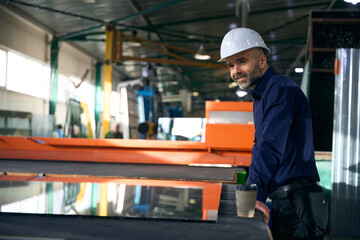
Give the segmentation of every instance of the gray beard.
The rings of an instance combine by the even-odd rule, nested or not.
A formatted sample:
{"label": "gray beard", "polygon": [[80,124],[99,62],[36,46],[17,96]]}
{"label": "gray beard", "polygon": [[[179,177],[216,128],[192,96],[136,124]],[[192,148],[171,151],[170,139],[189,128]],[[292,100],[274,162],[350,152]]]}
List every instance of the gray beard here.
{"label": "gray beard", "polygon": [[251,87],[255,85],[260,81],[261,77],[261,76],[259,77],[251,78],[249,79],[250,83],[248,86],[243,86],[239,85],[239,87],[243,90],[247,91],[251,89]]}

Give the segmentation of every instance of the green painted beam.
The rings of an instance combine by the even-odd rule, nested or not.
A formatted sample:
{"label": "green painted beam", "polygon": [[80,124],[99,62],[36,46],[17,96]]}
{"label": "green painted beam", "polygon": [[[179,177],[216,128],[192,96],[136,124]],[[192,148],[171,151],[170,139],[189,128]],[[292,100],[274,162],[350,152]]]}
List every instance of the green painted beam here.
{"label": "green painted beam", "polygon": [[47,208],[46,213],[48,214],[52,214],[53,212],[53,184],[55,184],[51,182],[47,182],[46,185],[46,190],[47,206],[46,204]]}
{"label": "green painted beam", "polygon": [[51,42],[51,57],[50,61],[51,71],[50,82],[50,86],[52,90],[50,93],[51,94],[49,106],[49,114],[51,115],[55,115],[56,109],[57,96],[58,76],[58,60],[59,50],[60,46],[59,43],[56,39]]}
{"label": "green painted beam", "polygon": [[105,39],[83,39],[74,38],[70,39],[66,39],[62,41],[80,42],[105,42]]}
{"label": "green painted beam", "polygon": [[91,202],[90,211],[90,215],[94,216],[98,214],[97,209],[98,209],[99,195],[99,189],[100,187],[98,183],[92,183],[91,186]]}

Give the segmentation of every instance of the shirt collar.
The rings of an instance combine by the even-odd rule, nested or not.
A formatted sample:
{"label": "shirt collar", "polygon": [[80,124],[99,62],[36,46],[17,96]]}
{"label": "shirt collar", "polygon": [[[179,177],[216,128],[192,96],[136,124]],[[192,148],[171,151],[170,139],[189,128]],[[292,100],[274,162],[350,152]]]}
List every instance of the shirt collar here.
{"label": "shirt collar", "polygon": [[251,94],[254,99],[257,100],[262,96],[266,88],[268,81],[272,76],[276,74],[276,71],[272,68],[274,67],[269,67],[267,71],[265,73],[261,78],[259,81],[259,82],[255,88],[255,89],[250,91]]}

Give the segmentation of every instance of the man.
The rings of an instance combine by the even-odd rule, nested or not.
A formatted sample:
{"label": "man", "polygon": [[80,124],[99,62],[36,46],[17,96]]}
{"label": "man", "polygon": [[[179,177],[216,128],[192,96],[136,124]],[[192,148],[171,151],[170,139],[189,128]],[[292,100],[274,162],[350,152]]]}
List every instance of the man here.
{"label": "man", "polygon": [[88,138],[88,136],[84,133],[81,132],[80,129],[79,125],[75,124],[74,124],[72,128],[72,137],[75,138]]}
{"label": "man", "polygon": [[256,184],[258,188],[257,200],[255,208],[264,213],[265,221],[269,220],[270,212],[265,202],[268,197],[272,200],[271,205],[272,234],[275,239],[323,239],[328,217],[328,208],[324,193],[318,184],[319,178],[315,163],[310,108],[305,96],[299,87],[288,77],[276,73],[274,69],[267,64],[267,57],[271,52],[259,34],[252,29],[244,28],[238,28],[232,30],[225,35],[221,45],[221,61],[226,61],[232,79],[244,90],[249,90],[254,100],[253,110],[254,114],[255,134],[254,145],[252,149],[252,160],[247,181],[248,184]]}
{"label": "man", "polygon": [[105,136],[105,138],[117,138],[121,139],[123,138],[123,134],[120,131],[120,124],[118,123],[114,126],[114,130],[112,131],[107,132]]}
{"label": "man", "polygon": [[56,127],[56,129],[53,135],[53,137],[63,138],[64,137],[64,133],[62,129],[62,125],[60,124],[59,123]]}

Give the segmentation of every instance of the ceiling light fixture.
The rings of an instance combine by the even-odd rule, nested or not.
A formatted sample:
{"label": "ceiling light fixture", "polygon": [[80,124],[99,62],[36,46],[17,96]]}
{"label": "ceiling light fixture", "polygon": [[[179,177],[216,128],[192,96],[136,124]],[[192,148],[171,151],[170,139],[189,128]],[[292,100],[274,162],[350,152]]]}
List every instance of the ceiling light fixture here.
{"label": "ceiling light fixture", "polygon": [[300,67],[296,67],[298,68],[295,68],[295,72],[298,73],[303,73],[304,69]]}
{"label": "ceiling light fixture", "polygon": [[199,92],[194,92],[193,91],[192,96],[196,96],[195,97],[199,96]]}
{"label": "ceiling light fixture", "polygon": [[127,46],[130,47],[140,47],[141,45],[141,43],[137,42],[129,41],[128,43],[127,41]]}
{"label": "ceiling light fixture", "polygon": [[209,55],[196,53],[194,56],[195,59],[203,61],[205,60],[209,60],[211,57]]}
{"label": "ceiling light fixture", "polygon": [[357,5],[355,4],[360,3],[360,0],[343,0],[348,3],[352,3],[353,5]]}
{"label": "ceiling light fixture", "polygon": [[171,85],[177,85],[180,84],[176,81],[169,81],[168,83]]}
{"label": "ceiling light fixture", "polygon": [[197,53],[194,56],[195,59],[203,61],[205,60],[209,60],[211,57],[211,56],[205,53],[204,54],[203,45],[201,44],[199,49]]}

